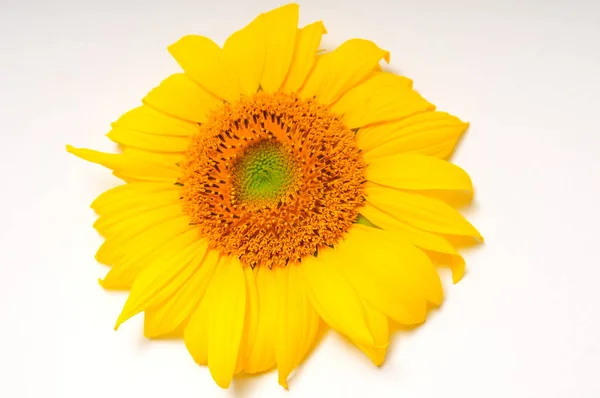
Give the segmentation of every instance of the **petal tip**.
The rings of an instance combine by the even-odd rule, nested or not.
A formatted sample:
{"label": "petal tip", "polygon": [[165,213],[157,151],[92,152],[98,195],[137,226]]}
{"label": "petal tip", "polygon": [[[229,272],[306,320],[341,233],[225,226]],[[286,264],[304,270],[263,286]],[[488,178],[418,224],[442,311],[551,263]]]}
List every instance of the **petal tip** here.
{"label": "petal tip", "polygon": [[69,144],[66,145],[66,150],[67,152],[72,154],[77,155],[78,149],[73,146]]}
{"label": "petal tip", "polygon": [[452,278],[453,284],[458,284],[462,279],[465,273],[465,270],[463,266],[462,270],[454,269],[452,271]]}
{"label": "petal tip", "polygon": [[[436,307],[440,307],[444,299],[444,296],[443,291],[440,291],[439,295],[433,298],[430,302],[432,304]],[[423,319],[423,323],[425,320],[426,319]]]}
{"label": "petal tip", "polygon": [[452,278],[453,284],[456,284],[461,281],[464,276],[466,269],[464,260],[460,257],[459,256],[458,260],[451,265]]}
{"label": "petal tip", "polygon": [[485,243],[485,239],[484,238],[479,231],[476,231],[477,233],[475,237],[478,241],[478,243],[482,243],[481,244]]}
{"label": "petal tip", "polygon": [[391,55],[389,51],[383,50],[384,51],[383,58],[387,64],[389,64],[391,59]]}
{"label": "petal tip", "polygon": [[122,312],[119,316],[115,324],[114,329],[115,331],[119,331],[118,330],[122,323],[123,323],[129,318],[125,316],[124,312]]}
{"label": "petal tip", "polygon": [[[289,3],[278,8],[279,10],[288,10],[288,9],[294,12],[299,12],[299,9],[300,7],[298,3],[292,2],[293,3]],[[277,8],[275,9],[276,11],[277,9]]]}
{"label": "petal tip", "polygon": [[327,34],[328,32],[323,22],[321,21],[316,22],[318,23],[322,31],[322,34]]}
{"label": "petal tip", "polygon": [[230,387],[232,379],[231,377],[223,378],[219,377],[211,372],[213,379],[217,385],[221,388],[226,390]]}
{"label": "petal tip", "polygon": [[376,358],[372,358],[372,361],[375,366],[380,367],[384,364],[385,360],[385,354],[383,354]]}
{"label": "petal tip", "polygon": [[278,382],[280,386],[282,386],[285,390],[289,390],[289,387],[287,381],[287,376],[282,376],[281,373],[278,379]]}
{"label": "petal tip", "polygon": [[190,35],[184,35],[174,42],[167,46],[167,50],[168,50],[170,54],[175,49],[184,41],[189,39]]}

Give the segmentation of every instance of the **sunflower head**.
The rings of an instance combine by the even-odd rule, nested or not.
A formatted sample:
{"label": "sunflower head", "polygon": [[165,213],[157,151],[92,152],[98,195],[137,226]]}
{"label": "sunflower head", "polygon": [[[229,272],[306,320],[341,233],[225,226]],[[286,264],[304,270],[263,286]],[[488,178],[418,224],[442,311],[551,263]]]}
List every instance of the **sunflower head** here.
{"label": "sunflower head", "polygon": [[482,238],[447,199],[457,195],[472,197],[470,176],[447,160],[467,125],[454,116],[439,111],[414,90],[410,79],[382,70],[380,61],[389,61],[389,53],[368,40],[352,39],[330,52],[318,51],[325,29],[320,21],[298,29],[298,5],[290,4],[260,15],[246,27],[232,35],[221,48],[205,36],[186,36],[168,48],[183,70],[165,79],[144,98],[141,106],[122,115],[107,136],[124,149],[114,154],[68,147],[70,153],[107,167],[125,183],[102,194],[91,204],[100,217],[94,225],[106,239],[95,258],[112,267],[101,283],[106,289],[132,289],[116,326],[143,311],[145,334],[149,338],[180,335],[196,363],[207,365],[217,384],[228,388],[235,373],[258,373],[277,367],[281,386],[287,387],[288,374],[308,355],[321,325],[326,325],[345,335],[377,365],[382,364],[389,341],[389,321],[411,326],[424,322],[430,304],[439,305],[443,294],[435,265],[449,265],[457,282],[464,272],[464,262],[453,243],[463,237]]}

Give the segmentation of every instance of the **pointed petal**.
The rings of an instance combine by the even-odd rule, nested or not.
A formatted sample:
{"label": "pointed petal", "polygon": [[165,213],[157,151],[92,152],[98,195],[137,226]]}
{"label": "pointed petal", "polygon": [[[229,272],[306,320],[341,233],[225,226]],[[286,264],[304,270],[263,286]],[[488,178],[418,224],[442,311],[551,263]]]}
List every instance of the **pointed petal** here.
{"label": "pointed petal", "polygon": [[460,138],[467,128],[468,124],[453,116],[443,112],[435,112],[419,113],[397,121],[361,128],[357,134],[357,144],[364,152],[365,160],[370,161],[383,157],[400,153],[416,153],[446,159],[452,154]]}
{"label": "pointed petal", "polygon": [[119,223],[119,229],[115,232],[111,234],[105,234],[106,239],[97,252],[96,257],[97,261],[107,265],[113,265],[123,259],[128,257],[141,250],[144,253],[154,249],[161,243],[190,229],[189,221],[189,217],[185,215],[179,215],[174,217],[168,207],[164,207],[151,212],[143,214],[143,217],[133,217],[125,219]]}
{"label": "pointed petal", "polygon": [[378,227],[390,233],[393,237],[393,239],[409,243],[423,249],[455,255],[457,254],[455,247],[445,238],[440,235],[422,230],[395,218],[390,214],[379,209],[367,201],[364,207],[360,210],[361,214],[365,217],[372,223]]}
{"label": "pointed petal", "polygon": [[250,267],[243,267],[246,290],[246,307],[244,321],[244,327],[241,340],[236,369],[236,373],[240,373],[245,368],[253,346],[255,345],[256,338],[258,330],[259,312],[259,299],[255,271]]}
{"label": "pointed petal", "polygon": [[462,256],[458,255],[459,256],[450,256],[450,265],[452,273],[453,283],[455,284],[459,282],[463,277],[465,273],[465,261]]}
{"label": "pointed petal", "polygon": [[169,152],[182,153],[189,147],[189,138],[176,136],[149,134],[120,127],[113,127],[107,135],[108,138],[117,143],[126,146],[154,152]]}
{"label": "pointed petal", "polygon": [[197,123],[190,122],[172,117],[156,110],[147,105],[143,105],[133,109],[121,116],[117,121],[113,123],[113,127],[118,127],[130,130],[151,134],[164,135],[180,137],[187,137],[198,132],[199,128]]}
{"label": "pointed petal", "polygon": [[104,192],[97,197],[92,203],[90,207],[100,214],[103,213],[103,208],[114,203],[130,199],[150,193],[167,190],[173,190],[177,188],[173,183],[155,182],[138,182],[134,183],[119,185]]}
{"label": "pointed petal", "polygon": [[469,236],[483,242],[482,236],[458,211],[440,200],[423,195],[380,186],[368,185],[366,189],[367,200],[372,204],[397,219],[418,228],[431,232],[450,235]]}
{"label": "pointed petal", "polygon": [[260,83],[264,91],[269,92],[275,92],[279,90],[284,80],[288,73],[294,52],[297,31],[299,8],[297,4],[288,4],[263,14],[265,26],[266,38],[266,50],[264,67]]}
{"label": "pointed petal", "polygon": [[322,319],[330,326],[348,337],[357,344],[374,345],[374,340],[369,330],[360,298],[355,291],[345,279],[341,269],[344,260],[337,248],[332,249],[327,248],[319,251],[318,257],[308,257],[303,260],[299,267],[305,290],[313,306]]}
{"label": "pointed petal", "polygon": [[239,98],[241,91],[235,72],[229,60],[221,48],[210,39],[204,36],[192,35],[186,35],[167,49],[187,74],[193,80],[203,88],[216,96],[229,102],[233,102]]}
{"label": "pointed petal", "polygon": [[458,255],[452,255],[443,253],[428,251],[426,252],[432,261],[436,266],[445,266],[450,268],[452,273],[452,279],[454,284],[458,283],[463,277],[465,273],[466,269],[465,265],[465,261],[462,256]]}
{"label": "pointed petal", "polygon": [[246,94],[253,94],[258,90],[265,62],[266,42],[266,28],[264,19],[264,15],[261,14],[245,27],[231,35],[226,41],[223,47],[223,51],[229,60],[238,77],[241,90]]}
{"label": "pointed petal", "polygon": [[350,90],[332,107],[332,111],[343,115],[343,119],[346,125],[351,128],[356,128],[372,124],[396,120],[416,113],[435,109],[435,106],[431,104],[420,96],[417,92],[412,89],[412,82],[407,78],[387,72],[377,72],[374,76]]}
{"label": "pointed petal", "polygon": [[104,289],[118,290],[130,289],[140,273],[148,267],[152,263],[153,259],[172,244],[175,239],[181,235],[193,229],[195,227],[189,226],[187,219],[175,218],[160,224],[141,237],[132,242],[125,248],[121,248],[117,251],[108,253],[98,254],[97,258],[106,264],[113,265],[103,280],[98,281]]}
{"label": "pointed petal", "polygon": [[278,331],[276,338],[276,357],[279,375],[279,384],[288,389],[287,380],[290,373],[302,362],[314,340],[318,329],[319,319],[304,290],[302,282],[298,273],[299,266],[291,265],[276,270],[277,283],[279,292],[278,297],[280,308]]}
{"label": "pointed petal", "polygon": [[363,304],[368,326],[374,338],[375,343],[373,346],[357,345],[373,362],[376,366],[380,366],[384,362],[389,342],[389,335],[388,318],[380,312],[375,309],[369,304],[363,300]]}
{"label": "pointed petal", "polygon": [[326,33],[325,25],[319,21],[298,29],[295,48],[290,69],[281,90],[288,92],[297,92],[303,85],[315,64],[317,57],[317,53],[321,40],[322,35]]}
{"label": "pointed petal", "polygon": [[118,201],[114,201],[99,208],[97,211],[100,217],[96,225],[107,225],[128,217],[132,215],[142,213],[147,209],[151,209],[173,204],[180,203],[180,193],[178,187],[171,183],[163,183],[162,186],[170,186],[169,189],[165,189],[149,191],[143,193],[139,191],[137,194],[132,194]]}
{"label": "pointed petal", "polygon": [[158,154],[154,156],[149,155],[144,157],[127,153],[119,154],[106,153],[88,149],[77,148],[67,145],[67,151],[85,160],[102,165],[115,171],[124,173],[135,177],[136,179],[150,181],[170,181],[175,182],[180,172],[176,165],[168,163]]}
{"label": "pointed petal", "polygon": [[199,255],[207,251],[208,245],[207,241],[200,239],[196,230],[191,230],[180,235],[163,247],[152,260],[145,270],[140,273],[133,284],[129,297],[116,324],[115,329],[128,319],[142,311],[153,308],[161,304],[183,285],[189,278],[198,264],[193,262],[198,259]]}
{"label": "pointed petal", "polygon": [[244,323],[246,300],[246,290],[244,272],[239,260],[229,256],[217,269],[209,288],[212,304],[209,315],[208,336],[208,364],[211,375],[217,384],[223,388],[228,388],[235,373]]}
{"label": "pointed petal", "polygon": [[454,283],[458,283],[463,277],[465,270],[465,262],[451,242],[445,237],[436,233],[432,233],[412,226],[403,221],[399,220],[392,215],[374,206],[367,201],[365,205],[361,210],[361,214],[376,226],[390,233],[393,237],[393,239],[410,243],[420,248],[425,250],[429,257],[444,258],[443,264],[450,266],[452,273]]}
{"label": "pointed petal", "polygon": [[[165,214],[174,214],[178,216],[184,215],[178,192],[168,191],[158,192],[147,196],[157,200],[132,201],[132,206],[128,207],[122,206],[118,203],[113,206],[114,210],[110,211],[105,210],[100,216],[94,224],[94,228],[104,236],[108,238],[117,234],[124,233],[126,229],[132,226],[135,231],[141,230],[142,224],[148,226],[154,224],[156,220],[155,215],[161,214],[159,210],[168,207]],[[171,212],[173,206],[178,212]]]}
{"label": "pointed petal", "polygon": [[182,119],[189,122],[202,123],[206,122],[211,111],[216,108],[222,105],[222,101],[195,83],[186,75],[182,73],[178,73],[170,76],[153,89],[143,100],[145,104],[163,113],[168,116]]}
{"label": "pointed petal", "polygon": [[359,83],[372,72],[382,58],[389,62],[389,53],[379,48],[372,42],[361,39],[353,39],[347,41],[330,53],[324,54],[318,57],[314,68],[301,91],[301,97],[306,98],[316,97],[320,103],[328,105],[333,103],[353,87]]}
{"label": "pointed petal", "polygon": [[[208,338],[209,320],[210,311],[213,306],[213,300],[209,293],[211,291],[207,291],[201,299],[200,303],[193,313],[187,325],[184,330],[184,342],[188,351],[196,363],[203,365],[208,365],[208,350],[209,342]],[[219,262],[216,267],[217,269],[222,264]]]}
{"label": "pointed petal", "polygon": [[256,276],[257,291],[258,295],[259,313],[255,340],[253,345],[250,349],[249,355],[247,359],[244,371],[249,374],[262,372],[270,369],[275,366],[275,344],[274,333],[277,329],[278,321],[278,312],[279,308],[277,284],[275,277],[275,272],[267,269],[263,270],[259,269]]}
{"label": "pointed petal", "polygon": [[368,180],[377,184],[394,188],[406,190],[446,190],[459,192],[470,198],[473,194],[473,186],[469,175],[459,167],[442,159],[416,154],[398,154],[371,160],[367,168],[366,175]]}
{"label": "pointed petal", "polygon": [[382,230],[361,225],[355,225],[340,244],[339,251],[342,258],[344,274],[353,287],[357,290],[364,299],[376,309],[398,322],[406,325],[422,323],[426,315],[426,299],[438,305],[441,303],[443,295],[440,279],[431,262],[425,253],[408,243],[393,240],[393,236]]}
{"label": "pointed petal", "polygon": [[200,253],[197,259],[191,262],[189,266],[194,268],[193,273],[181,288],[177,291],[161,305],[154,309],[146,310],[144,322],[144,333],[146,337],[153,338],[168,335],[177,329],[188,319],[198,306],[207,289],[219,259],[219,253],[213,250],[206,253]]}

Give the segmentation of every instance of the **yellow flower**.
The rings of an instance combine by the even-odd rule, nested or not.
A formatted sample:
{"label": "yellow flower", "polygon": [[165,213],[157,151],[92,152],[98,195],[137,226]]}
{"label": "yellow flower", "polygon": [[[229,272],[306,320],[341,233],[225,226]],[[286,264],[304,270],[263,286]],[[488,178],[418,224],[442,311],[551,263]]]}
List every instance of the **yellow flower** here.
{"label": "yellow flower", "polygon": [[101,194],[91,206],[100,216],[94,226],[106,239],[96,255],[98,262],[113,266],[100,284],[107,289],[132,289],[116,326],[143,311],[146,337],[181,336],[196,363],[207,365],[216,383],[226,389],[236,373],[254,374],[277,367],[280,384],[287,388],[288,374],[301,363],[313,346],[320,327],[325,324],[348,337],[378,365],[383,362],[389,340],[389,324],[416,325],[425,321],[428,304],[440,305],[443,290],[434,263],[443,262],[452,266],[455,282],[461,278],[465,264],[453,244],[461,237],[482,238],[451,204],[471,199],[473,189],[468,174],[446,161],[467,125],[449,114],[441,112],[412,89],[412,80],[381,70],[379,63],[390,55],[370,41],[352,38],[330,53],[318,52],[325,29],[320,21],[298,29],[298,5],[290,4],[263,14],[227,40],[222,48],[203,36],[186,36],[168,48],[184,71],[169,77],[145,97],[141,106],[126,113],[114,123],[108,137],[120,145],[123,153],[111,154],[68,146],[69,152],[110,169],[126,183]]}

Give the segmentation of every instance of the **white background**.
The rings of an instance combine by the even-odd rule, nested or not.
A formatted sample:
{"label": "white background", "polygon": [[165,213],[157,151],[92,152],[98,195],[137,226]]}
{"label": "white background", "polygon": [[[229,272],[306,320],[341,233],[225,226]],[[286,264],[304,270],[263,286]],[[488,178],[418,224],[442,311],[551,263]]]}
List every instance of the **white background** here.
{"label": "white background", "polygon": [[235,382],[227,392],[216,387],[206,368],[196,366],[180,342],[148,342],[142,336],[139,316],[114,333],[112,326],[127,296],[103,291],[95,281],[108,270],[93,260],[101,240],[91,227],[95,217],[88,205],[98,193],[117,183],[104,168],[79,161],[65,152],[65,143],[108,150],[114,148],[104,135],[118,115],[135,106],[150,88],[178,68],[165,47],[187,33],[205,34],[220,42],[259,13],[281,4],[277,1],[205,0],[0,1],[0,186],[0,397],[90,397],[323,397],[600,398],[599,240],[600,209],[600,1],[511,0],[507,1],[428,0],[304,1],[301,8],[301,23],[323,19],[329,31],[324,44],[334,46],[351,37],[367,37],[392,52],[392,68],[414,79],[416,87],[430,102],[473,123],[453,160],[471,173],[477,190],[476,203],[466,213],[487,239],[485,246],[467,252],[468,273],[461,283],[452,287],[449,273],[443,273],[447,300],[420,330],[395,336],[387,362],[379,369],[332,332],[292,378],[287,394],[277,383],[275,373]]}

